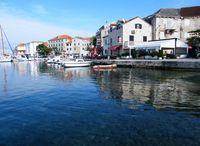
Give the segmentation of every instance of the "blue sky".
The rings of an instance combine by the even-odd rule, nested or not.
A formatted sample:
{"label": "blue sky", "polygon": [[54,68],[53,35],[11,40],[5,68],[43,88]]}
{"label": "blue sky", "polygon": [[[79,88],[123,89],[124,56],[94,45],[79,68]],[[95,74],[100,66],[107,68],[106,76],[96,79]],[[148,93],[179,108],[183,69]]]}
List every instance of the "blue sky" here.
{"label": "blue sky", "polygon": [[111,22],[118,19],[129,19],[138,16],[143,17],[149,15],[153,13],[161,8],[178,8],[182,7],[200,5],[200,0],[137,0],[53,0],[55,1],[49,0],[0,0],[0,22],[7,33],[9,39],[13,45],[15,45],[21,42],[26,42],[34,40],[39,40],[46,41],[51,38],[57,35],[62,34],[67,34],[73,36],[90,36],[94,35],[98,28],[106,22],[106,21]]}

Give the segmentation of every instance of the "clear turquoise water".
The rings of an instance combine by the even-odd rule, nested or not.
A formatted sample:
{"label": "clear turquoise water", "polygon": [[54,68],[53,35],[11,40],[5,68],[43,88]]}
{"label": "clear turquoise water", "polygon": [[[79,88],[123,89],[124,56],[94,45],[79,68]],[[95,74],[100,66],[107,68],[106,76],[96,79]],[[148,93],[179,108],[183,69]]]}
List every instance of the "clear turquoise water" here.
{"label": "clear turquoise water", "polygon": [[17,145],[21,146],[25,145],[34,146],[38,145],[45,146],[57,145],[95,146],[93,145],[104,146],[131,146],[136,145],[141,146],[170,145],[168,146],[179,145],[194,146],[200,143],[200,72],[166,71],[138,69],[119,69],[111,71],[103,71],[95,72],[89,68],[69,69],[64,70],[55,66],[48,66],[43,63],[31,63],[20,63],[12,64],[8,63],[0,64],[0,146],[12,146]]}

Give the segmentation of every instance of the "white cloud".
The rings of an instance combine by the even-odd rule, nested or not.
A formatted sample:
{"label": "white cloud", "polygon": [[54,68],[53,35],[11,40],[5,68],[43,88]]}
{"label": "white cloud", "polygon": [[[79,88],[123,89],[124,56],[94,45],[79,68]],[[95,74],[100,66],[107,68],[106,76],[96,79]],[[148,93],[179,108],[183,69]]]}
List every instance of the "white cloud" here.
{"label": "white cloud", "polygon": [[[37,20],[27,17],[24,13],[18,12],[14,13],[15,10],[6,6],[5,4],[0,3],[1,8],[0,11],[0,23],[4,29],[9,39],[9,40],[13,46],[13,48],[19,43],[23,42],[27,42],[35,40],[42,41],[46,41],[51,38],[60,34],[66,34],[74,36],[90,36],[93,34],[90,32],[84,31],[72,28],[65,27],[57,25],[51,24]],[[38,12],[45,14],[47,12],[42,10],[43,9],[42,7],[38,7],[40,10]]]}
{"label": "white cloud", "polygon": [[47,10],[46,9],[43,5],[37,4],[39,5],[35,5],[34,4],[33,9],[37,14],[42,15],[48,14]]}

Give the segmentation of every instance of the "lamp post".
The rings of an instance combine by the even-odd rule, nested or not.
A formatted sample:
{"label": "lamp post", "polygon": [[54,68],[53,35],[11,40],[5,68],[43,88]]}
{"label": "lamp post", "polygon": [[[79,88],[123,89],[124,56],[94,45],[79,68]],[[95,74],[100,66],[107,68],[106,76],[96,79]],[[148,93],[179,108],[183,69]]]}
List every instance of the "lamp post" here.
{"label": "lamp post", "polygon": [[176,52],[177,44],[177,38],[175,38],[175,46],[173,54],[176,55],[175,50]]}
{"label": "lamp post", "polygon": [[129,51],[129,58],[131,58],[131,47],[128,48],[130,48]]}

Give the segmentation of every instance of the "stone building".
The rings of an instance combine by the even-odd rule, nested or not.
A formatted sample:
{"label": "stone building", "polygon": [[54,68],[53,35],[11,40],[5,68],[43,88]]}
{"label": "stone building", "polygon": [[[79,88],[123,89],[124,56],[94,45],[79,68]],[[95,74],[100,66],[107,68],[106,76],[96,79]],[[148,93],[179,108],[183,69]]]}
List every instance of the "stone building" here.
{"label": "stone building", "polygon": [[200,6],[195,6],[197,7],[191,7],[181,8],[180,10],[180,14],[183,18],[182,29],[183,30],[185,34],[184,38],[187,39],[187,37],[191,37],[190,32],[190,31],[194,31],[200,29]]}
{"label": "stone building", "polygon": [[190,7],[182,8],[178,9],[170,8],[161,9],[153,14],[144,19],[152,25],[152,35],[153,40],[166,39],[173,38],[177,38],[183,41],[186,41],[190,36],[189,31],[200,29],[200,6],[195,6],[197,7]]}

